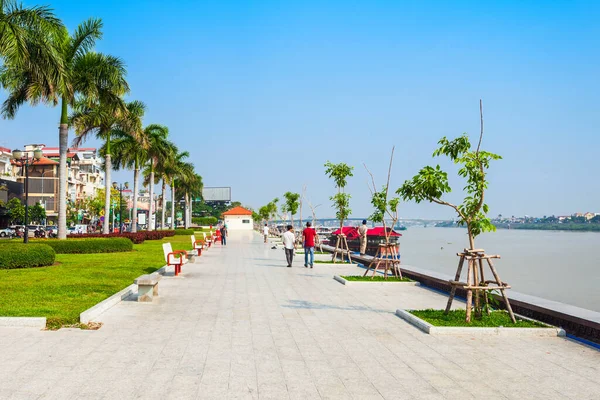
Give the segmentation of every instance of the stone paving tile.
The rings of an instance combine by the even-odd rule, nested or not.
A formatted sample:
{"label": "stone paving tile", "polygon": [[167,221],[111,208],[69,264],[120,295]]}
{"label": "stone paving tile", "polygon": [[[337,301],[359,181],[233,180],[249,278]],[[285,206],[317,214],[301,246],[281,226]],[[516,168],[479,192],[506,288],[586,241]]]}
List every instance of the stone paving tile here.
{"label": "stone paving tile", "polygon": [[200,257],[197,263],[184,266],[183,277],[166,277],[161,281],[160,300],[150,305],[125,300],[101,316],[104,325],[99,331],[60,330],[56,332],[38,331],[22,328],[0,328],[0,399],[253,399],[597,399],[600,392],[600,353],[596,350],[562,338],[437,337],[424,334],[395,316],[396,308],[441,308],[446,298],[435,291],[413,286],[367,286],[345,287],[332,279],[334,274],[357,274],[363,271],[349,264],[318,265],[312,270],[303,268],[298,256],[292,269],[285,268],[283,251],[270,249],[258,235],[232,232],[227,248],[216,245]]}

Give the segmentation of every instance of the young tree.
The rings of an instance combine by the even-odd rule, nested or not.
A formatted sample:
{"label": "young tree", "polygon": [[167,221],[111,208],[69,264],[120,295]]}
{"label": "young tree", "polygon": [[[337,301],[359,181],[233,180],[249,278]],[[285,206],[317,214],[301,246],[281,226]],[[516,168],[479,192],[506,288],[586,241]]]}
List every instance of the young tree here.
{"label": "young tree", "polygon": [[351,214],[351,210],[349,207],[349,201],[351,197],[349,194],[345,193],[345,189],[348,177],[352,177],[354,167],[348,166],[347,164],[343,163],[334,164],[328,161],[324,165],[326,169],[325,173],[328,177],[333,179],[335,183],[337,191],[335,195],[330,197],[333,203],[332,207],[336,209],[336,217],[340,222],[340,230],[342,229],[344,220]]}
{"label": "young tree", "polygon": [[344,221],[351,213],[349,206],[351,195],[345,192],[348,177],[353,176],[353,167],[343,163],[334,164],[328,161],[324,165],[326,169],[325,174],[334,180],[337,190],[335,195],[330,197],[333,203],[333,206],[336,210],[336,217],[340,222],[340,233],[337,237],[335,249],[332,256],[332,261],[335,262],[338,251],[343,258],[345,250],[348,257],[348,261],[351,262],[350,252],[343,230],[343,225]]}
{"label": "young tree", "polygon": [[285,212],[290,212],[291,221],[291,225],[294,226],[294,221],[293,216],[297,213],[299,206],[299,201],[300,195],[297,193],[293,193],[288,191],[284,194],[284,198],[285,202],[282,206],[282,212],[285,208]]}
{"label": "young tree", "polygon": [[[372,195],[371,202],[375,210],[373,214],[369,217],[372,221],[382,223],[384,227],[386,245],[389,245],[389,240],[391,233],[395,226],[398,220],[398,207],[400,199],[396,197],[389,199],[389,185],[395,148],[395,145],[392,149],[388,171],[387,181],[380,191],[377,191],[374,176],[364,163],[364,166],[371,178],[372,186],[368,186]],[[389,230],[388,230],[385,219],[386,215],[393,221]]]}
{"label": "young tree", "polygon": [[467,227],[470,249],[475,249],[475,239],[480,233],[497,230],[487,215],[489,208],[484,201],[485,190],[488,186],[485,173],[489,167],[490,161],[502,159],[499,155],[489,152],[480,149],[481,137],[477,148],[473,152],[467,133],[463,135],[453,140],[448,140],[445,136],[437,143],[441,146],[433,153],[433,157],[447,156],[456,164],[461,165],[458,174],[467,180],[465,190],[467,194],[462,203],[458,205],[453,204],[443,199],[444,194],[450,193],[451,189],[449,185],[447,173],[442,170],[439,165],[435,167],[425,166],[411,180],[407,180],[396,192],[405,200],[412,200],[418,203],[426,201],[454,208],[458,216],[458,224]]}
{"label": "young tree", "polygon": [[[481,130],[477,147],[473,151],[469,138],[466,133],[456,139],[448,140],[445,136],[438,142],[439,146],[433,153],[433,157],[446,156],[456,164],[460,166],[458,175],[466,180],[466,185],[464,189],[466,195],[462,203],[458,205],[453,204],[443,199],[444,195],[451,192],[447,174],[439,167],[425,166],[411,180],[407,180],[396,192],[405,200],[412,200],[418,203],[426,201],[450,207],[458,214],[458,224],[467,227],[469,243],[469,251],[475,250],[475,238],[482,233],[497,230],[487,215],[489,208],[485,201],[485,191],[489,185],[485,175],[491,161],[502,159],[499,155],[481,150],[481,145],[483,134],[483,117],[482,104],[480,100],[480,110]],[[469,260],[469,273],[467,278],[468,284],[483,285],[477,278],[472,278],[471,271],[475,267],[474,276],[477,277],[477,267],[473,265],[475,261]],[[476,288],[475,293],[475,310],[476,316],[480,316],[479,299],[482,289]],[[467,292],[467,322],[470,322],[472,292],[469,288]],[[501,291],[512,318],[514,318],[503,289]],[[487,260],[496,278],[497,274],[488,257]],[[456,280],[460,279],[461,262],[458,269]],[[447,309],[448,310],[453,297],[454,289],[451,293]]]}

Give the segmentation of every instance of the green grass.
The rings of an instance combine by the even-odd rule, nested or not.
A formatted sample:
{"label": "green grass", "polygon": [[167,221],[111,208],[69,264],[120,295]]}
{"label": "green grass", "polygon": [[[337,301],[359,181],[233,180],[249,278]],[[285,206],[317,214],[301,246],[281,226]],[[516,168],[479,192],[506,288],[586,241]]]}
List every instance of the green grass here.
{"label": "green grass", "polygon": [[[314,260],[314,263],[317,264],[332,264],[333,262],[334,261],[326,260],[328,261],[318,260]],[[347,261],[347,260],[342,261],[338,259],[335,263],[338,264],[349,264]],[[350,263],[353,264],[357,264],[354,262]]]}
{"label": "green grass", "polygon": [[412,280],[406,277],[399,278],[394,276],[389,276],[385,280],[383,275],[377,275],[373,277],[371,276],[340,276],[348,281],[354,281],[377,282],[412,282]]}
{"label": "green grass", "polygon": [[162,240],[147,240],[143,244],[135,245],[133,252],[100,254],[58,254],[54,266],[27,269],[0,270],[0,316],[23,317],[47,317],[47,328],[55,329],[59,327],[78,323],[80,313],[107,298],[131,284],[136,277],[157,270],[165,264],[162,247],[164,242],[171,242],[174,249],[191,250],[191,242],[189,236],[168,237]]}
{"label": "green grass", "polygon": [[491,315],[483,314],[482,319],[476,319],[473,314],[471,323],[465,322],[466,310],[452,310],[446,316],[443,310],[437,310],[429,309],[427,310],[418,310],[408,311],[412,314],[426,321],[435,326],[460,327],[493,327],[520,328],[543,328],[548,326],[539,322],[520,319],[517,316],[517,322],[515,325],[511,320],[509,314],[505,311],[492,311]]}

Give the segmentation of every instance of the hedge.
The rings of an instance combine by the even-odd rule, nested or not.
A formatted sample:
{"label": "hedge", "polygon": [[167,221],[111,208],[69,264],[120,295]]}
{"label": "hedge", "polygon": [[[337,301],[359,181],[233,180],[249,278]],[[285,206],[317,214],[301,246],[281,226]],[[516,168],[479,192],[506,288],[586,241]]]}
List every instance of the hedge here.
{"label": "hedge", "polygon": [[30,244],[18,243],[8,243],[10,244],[3,245],[0,254],[0,269],[5,269],[28,268],[47,266],[54,264],[56,254],[53,248],[45,244],[29,243]]}
{"label": "hedge", "polygon": [[126,238],[135,244],[140,244],[147,240],[160,240],[165,237],[174,236],[176,231],[170,230],[159,230],[157,231],[142,231],[134,233],[130,232],[116,233],[103,234],[99,233],[81,234],[76,234],[68,235],[68,239],[95,238]]}
{"label": "hedge", "polygon": [[194,235],[195,233],[195,229],[176,229],[174,233],[176,235]]}
{"label": "hedge", "polygon": [[62,240],[52,239],[45,242],[45,243],[53,248],[57,254],[80,254],[103,253],[125,252],[133,250],[133,242],[127,238],[121,237],[114,237],[112,238],[89,238]]}
{"label": "hedge", "polygon": [[192,223],[196,225],[205,226],[216,225],[218,221],[216,217],[208,216],[210,217],[193,217],[192,219]]}

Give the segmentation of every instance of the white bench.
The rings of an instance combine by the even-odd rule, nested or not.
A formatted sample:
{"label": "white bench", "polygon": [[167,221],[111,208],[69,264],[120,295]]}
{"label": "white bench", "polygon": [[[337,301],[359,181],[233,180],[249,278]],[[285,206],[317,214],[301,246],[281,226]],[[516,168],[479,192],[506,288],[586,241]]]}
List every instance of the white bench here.
{"label": "white bench", "polygon": [[191,238],[192,248],[197,251],[197,255],[201,257],[202,249],[205,245],[205,240],[196,240],[195,235],[191,235]]}
{"label": "white bench", "polygon": [[205,243],[206,248],[209,248],[211,246],[212,242],[212,230],[210,236],[208,240],[205,232],[202,232]]}
{"label": "white bench", "polygon": [[154,296],[158,296],[158,282],[160,279],[160,275],[143,275],[134,280],[134,283],[138,285],[138,293],[137,302],[152,302]]}
{"label": "white bench", "polygon": [[163,249],[164,255],[167,266],[174,266],[175,272],[175,276],[178,276],[181,271],[181,266],[187,262],[187,251],[183,250],[177,250],[173,251],[171,243],[163,243]]}

